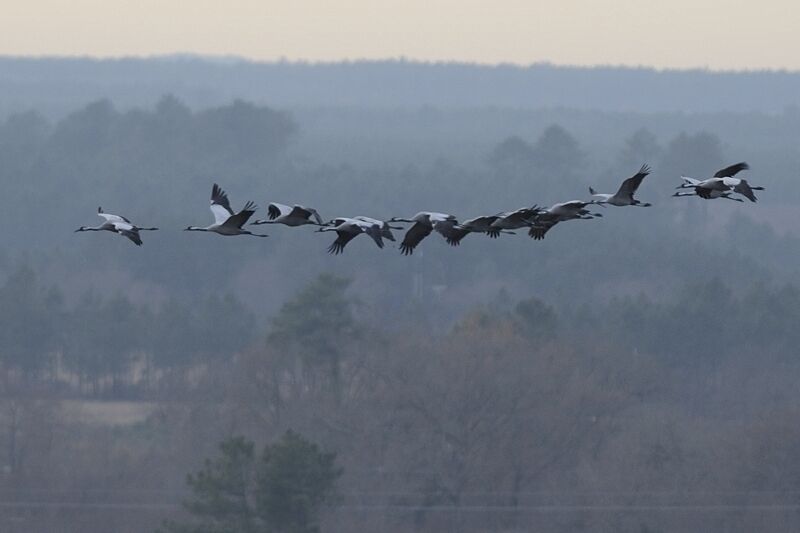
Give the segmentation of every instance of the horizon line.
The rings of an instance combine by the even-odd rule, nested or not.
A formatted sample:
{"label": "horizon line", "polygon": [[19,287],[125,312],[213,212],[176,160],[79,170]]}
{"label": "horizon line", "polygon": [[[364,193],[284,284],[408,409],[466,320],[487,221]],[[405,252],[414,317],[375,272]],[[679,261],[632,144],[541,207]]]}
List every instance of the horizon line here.
{"label": "horizon line", "polygon": [[152,54],[96,55],[87,54],[75,55],[41,54],[8,54],[0,53],[0,60],[20,60],[43,61],[51,60],[66,61],[72,60],[77,61],[113,62],[118,61],[197,61],[220,65],[238,65],[245,64],[270,66],[274,65],[313,66],[362,65],[392,63],[425,66],[458,66],[482,68],[503,68],[525,70],[543,67],[557,69],[591,70],[595,69],[652,71],[658,73],[684,73],[695,72],[711,74],[800,74],[800,69],[759,67],[755,68],[715,68],[710,66],[660,67],[653,65],[638,65],[619,63],[577,64],[551,62],[546,60],[524,63],[510,61],[498,62],[471,61],[460,59],[423,59],[404,56],[388,56],[384,58],[344,58],[332,60],[327,59],[321,60],[280,56],[273,59],[255,58],[234,54],[207,54],[191,52],[173,52],[175,53]]}

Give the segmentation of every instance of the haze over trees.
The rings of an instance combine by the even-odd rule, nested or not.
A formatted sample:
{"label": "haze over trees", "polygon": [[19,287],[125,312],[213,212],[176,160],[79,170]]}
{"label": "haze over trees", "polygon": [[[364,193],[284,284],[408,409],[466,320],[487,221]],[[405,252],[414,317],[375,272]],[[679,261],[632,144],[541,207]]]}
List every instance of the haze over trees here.
{"label": "haze over trees", "polygon": [[[278,530],[369,531],[796,531],[800,433],[797,428],[800,291],[796,201],[800,198],[800,116],[794,108],[796,74],[621,71],[617,69],[492,68],[404,63],[332,65],[212,65],[199,60],[111,62],[0,59],[0,174],[5,200],[0,215],[0,527],[1,531],[152,532],[166,523],[203,527],[209,499],[234,462],[253,476],[238,511]],[[183,227],[210,223],[208,196],[213,181],[222,184],[237,207],[247,201],[313,205],[323,216],[407,216],[428,208],[465,217],[588,197],[588,187],[611,191],[644,163],[653,168],[636,195],[655,206],[645,210],[606,208],[601,219],[558,224],[541,243],[525,235],[471,236],[455,249],[436,236],[426,239],[411,258],[355,239],[341,257],[326,254],[329,238],[306,228],[265,227],[271,238],[246,240],[182,232]],[[700,178],[741,159],[749,161],[753,180],[767,187],[755,205],[670,197],[682,173]],[[72,232],[95,222],[98,204],[160,228],[140,247],[110,235]],[[299,499],[307,506],[280,518],[259,513],[291,506],[280,500],[302,485],[292,452],[320,459],[319,485]],[[403,80],[409,71],[422,75],[418,84],[346,92],[359,78]],[[621,87],[628,80],[652,84],[663,92],[627,91],[629,106],[592,87]],[[667,94],[666,79],[711,88],[724,81],[725,93]],[[419,95],[427,87],[463,87],[449,98],[442,91]]]}
{"label": "haze over trees", "polygon": [[165,523],[166,531],[178,533],[202,533],[210,531],[300,533],[313,533],[319,531],[318,516],[322,504],[331,501],[335,482],[341,472],[335,465],[335,454],[322,452],[317,446],[292,431],[287,431],[278,442],[266,446],[260,454],[255,454],[254,443],[242,437],[233,437],[221,443],[219,457],[205,461],[203,469],[186,477],[191,490],[191,497],[184,505],[195,520],[183,523],[174,521]]}

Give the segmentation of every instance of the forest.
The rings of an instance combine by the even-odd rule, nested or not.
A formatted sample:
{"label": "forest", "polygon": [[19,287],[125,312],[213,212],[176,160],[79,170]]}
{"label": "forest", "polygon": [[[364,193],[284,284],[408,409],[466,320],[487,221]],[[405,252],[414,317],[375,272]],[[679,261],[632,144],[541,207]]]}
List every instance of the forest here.
{"label": "forest", "polygon": [[[269,499],[297,455],[314,458],[320,483],[306,530],[339,531],[796,531],[800,525],[798,409],[800,286],[796,199],[800,198],[800,114],[794,108],[699,111],[582,106],[443,104],[342,104],[335,98],[306,107],[241,93],[205,106],[178,84],[140,105],[109,85],[100,99],[69,96],[69,110],[54,112],[55,80],[45,94],[20,92],[8,73],[0,85],[8,112],[0,118],[0,176],[5,198],[0,220],[0,530],[12,532],[191,531],[191,520],[208,512],[209,481],[234,459],[255,469],[253,522],[268,531],[300,531],[273,512],[282,500]],[[645,162],[653,168],[637,195],[655,206],[644,209],[606,207],[600,219],[561,223],[539,242],[520,232],[495,239],[470,234],[457,248],[432,235],[409,257],[358,238],[338,257],[325,253],[333,237],[305,228],[265,226],[268,240],[187,233],[182,228],[211,223],[208,201],[212,183],[223,185],[236,209],[247,201],[313,205],[326,221],[336,216],[408,217],[421,210],[450,212],[462,218],[589,197],[588,186],[611,192]],[[757,204],[671,197],[682,175],[705,177],[738,160],[750,163],[749,180],[765,187]],[[73,233],[80,225],[95,225],[97,206],[161,230],[146,234],[141,248],[113,234]],[[756,74],[729,75],[741,92]],[[442,66],[442,85],[458,84]],[[582,72],[599,84],[604,72]]]}

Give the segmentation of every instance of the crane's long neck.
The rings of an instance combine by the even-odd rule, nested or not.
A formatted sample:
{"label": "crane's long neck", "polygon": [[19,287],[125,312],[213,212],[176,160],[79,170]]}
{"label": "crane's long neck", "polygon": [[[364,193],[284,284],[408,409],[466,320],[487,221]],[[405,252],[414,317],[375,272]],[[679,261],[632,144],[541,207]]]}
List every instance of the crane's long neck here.
{"label": "crane's long neck", "polygon": [[200,227],[190,226],[186,228],[185,231],[209,231],[208,228]]}
{"label": "crane's long neck", "polygon": [[74,231],[76,232],[95,231],[101,231],[105,229],[107,229],[106,228],[102,226],[92,227],[87,227],[83,226]]}
{"label": "crane's long neck", "polygon": [[260,220],[256,220],[249,225],[257,225],[269,224],[273,224],[277,223],[273,220],[266,220],[258,219]]}
{"label": "crane's long neck", "polygon": [[155,227],[151,227],[147,228],[137,227],[137,230],[142,231],[155,231],[159,229],[160,228]]}

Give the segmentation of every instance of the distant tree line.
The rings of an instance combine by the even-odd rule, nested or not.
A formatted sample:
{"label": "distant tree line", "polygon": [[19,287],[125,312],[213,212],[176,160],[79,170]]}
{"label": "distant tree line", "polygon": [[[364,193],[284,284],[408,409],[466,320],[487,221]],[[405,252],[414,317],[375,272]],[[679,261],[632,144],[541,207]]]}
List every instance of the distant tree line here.
{"label": "distant tree line", "polygon": [[184,373],[201,365],[213,365],[228,361],[252,342],[257,331],[254,316],[240,301],[229,295],[202,297],[191,303],[167,299],[158,307],[136,304],[123,294],[101,297],[97,293],[87,292],[73,305],[66,305],[58,288],[45,286],[30,268],[22,267],[10,276],[0,291],[0,361],[6,382],[43,383],[87,394],[107,394],[123,396],[176,379],[182,383]]}
{"label": "distant tree line", "polygon": [[[356,311],[344,296],[351,280],[324,274],[286,302],[272,320],[262,328],[251,311],[232,295],[211,295],[190,301],[167,299],[157,305],[139,305],[121,293],[103,297],[90,291],[67,306],[59,288],[45,285],[29,267],[22,267],[9,277],[0,290],[0,363],[6,382],[39,383],[84,394],[143,394],[153,388],[190,385],[192,372],[223,365],[262,342],[275,349],[271,372],[277,389],[284,370],[307,384],[341,390],[340,378],[350,350],[367,335],[387,336],[375,324],[356,317]],[[606,302],[555,307],[538,298],[512,300],[507,294],[482,306],[464,310],[453,331],[470,330],[492,324],[537,344],[565,338],[597,338],[612,346],[626,346],[652,355],[671,367],[719,364],[728,354],[757,349],[788,355],[800,340],[795,325],[800,318],[800,290],[792,285],[778,287],[757,283],[747,288],[732,288],[719,277],[689,283],[665,300],[655,300],[645,295],[612,298]],[[414,322],[407,316],[399,325],[411,326]]]}

